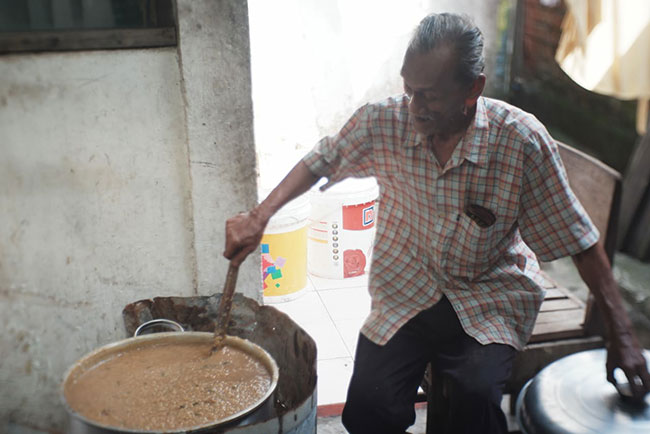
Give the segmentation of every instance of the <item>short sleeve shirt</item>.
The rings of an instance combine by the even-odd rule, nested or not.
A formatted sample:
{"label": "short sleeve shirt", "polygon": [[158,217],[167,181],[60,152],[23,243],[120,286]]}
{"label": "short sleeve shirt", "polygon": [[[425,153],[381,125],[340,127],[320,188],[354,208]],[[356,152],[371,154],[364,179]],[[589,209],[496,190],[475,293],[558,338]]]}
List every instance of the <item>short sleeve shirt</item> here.
{"label": "short sleeve shirt", "polygon": [[[400,96],[360,107],[336,135],[323,138],[303,160],[312,172],[329,179],[328,186],[348,177],[376,177],[380,190],[375,241],[369,279],[371,311],[360,332],[379,345],[385,344],[401,326],[421,311],[435,305],[444,294],[451,303],[466,333],[481,343],[504,343],[521,350],[530,337],[543,297],[543,280],[537,258],[546,261],[582,252],[597,242],[600,235],[570,188],[556,143],[534,116],[504,102],[483,97],[478,98],[475,117],[445,166],[441,167],[427,143],[428,138],[418,135],[411,126],[406,96]],[[471,211],[477,207],[489,217],[478,221]]]}

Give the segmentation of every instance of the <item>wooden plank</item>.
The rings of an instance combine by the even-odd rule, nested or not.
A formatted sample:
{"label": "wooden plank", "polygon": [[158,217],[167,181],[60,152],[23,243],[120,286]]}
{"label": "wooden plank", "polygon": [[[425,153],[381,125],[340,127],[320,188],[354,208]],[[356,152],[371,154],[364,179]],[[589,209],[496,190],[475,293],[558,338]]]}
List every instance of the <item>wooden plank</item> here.
{"label": "wooden plank", "polygon": [[569,310],[584,307],[581,303],[571,298],[564,298],[560,299],[544,300],[541,306],[540,312],[554,311],[563,310]]}
{"label": "wooden plank", "polygon": [[62,31],[7,32],[0,32],[0,53],[32,52],[41,51],[59,51],[99,49],[136,48],[172,46],[176,46],[176,27],[163,27],[161,28],[135,29],[78,30]]}
{"label": "wooden plank", "polygon": [[566,289],[555,287],[556,288],[547,289],[546,292],[544,300],[564,299],[569,297],[565,291],[567,291]]}
{"label": "wooden plank", "polygon": [[[570,184],[574,192],[597,227],[600,231],[608,257],[612,262],[615,249],[618,219],[618,212],[620,208],[621,190],[621,178],[620,173],[594,158],[558,142],[560,153],[566,168]],[[587,309],[585,315],[585,329],[591,334],[598,334],[602,332],[602,321],[598,311],[593,304],[593,297],[590,296],[587,302]]]}
{"label": "wooden plank", "polygon": [[582,325],[583,321],[583,316],[577,317],[560,323],[556,322],[536,324],[533,330],[533,334],[530,338],[529,343],[548,341],[572,338],[576,338],[584,336],[584,329]]}
{"label": "wooden plank", "polygon": [[616,171],[593,157],[559,142],[558,146],[562,160],[565,166],[571,188],[574,192],[595,225],[603,235],[607,233],[612,202],[617,182],[620,178],[620,174]]}
{"label": "wooden plank", "polygon": [[575,318],[580,318],[584,319],[585,308],[577,308],[575,309],[552,311],[540,312],[536,320],[536,324],[541,324],[555,322],[563,323],[564,322],[568,323],[572,323]]}

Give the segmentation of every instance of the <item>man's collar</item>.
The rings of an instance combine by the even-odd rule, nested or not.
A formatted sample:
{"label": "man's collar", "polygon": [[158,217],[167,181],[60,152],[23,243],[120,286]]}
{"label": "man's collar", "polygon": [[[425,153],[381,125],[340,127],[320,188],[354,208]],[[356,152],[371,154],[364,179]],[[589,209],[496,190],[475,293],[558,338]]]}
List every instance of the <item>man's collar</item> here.
{"label": "man's collar", "polygon": [[487,115],[487,110],[485,106],[485,101],[483,97],[479,97],[476,106],[476,112],[473,121],[468,128],[463,137],[460,145],[462,148],[461,153],[461,157],[469,161],[478,165],[483,165],[488,163],[488,158],[489,121]]}
{"label": "man's collar", "polygon": [[[483,97],[479,97],[477,101],[475,115],[459,144],[460,148],[460,157],[478,165],[486,164],[488,160],[488,149],[489,123],[485,102]],[[411,129],[405,144],[406,147],[413,147],[427,144],[428,137]]]}

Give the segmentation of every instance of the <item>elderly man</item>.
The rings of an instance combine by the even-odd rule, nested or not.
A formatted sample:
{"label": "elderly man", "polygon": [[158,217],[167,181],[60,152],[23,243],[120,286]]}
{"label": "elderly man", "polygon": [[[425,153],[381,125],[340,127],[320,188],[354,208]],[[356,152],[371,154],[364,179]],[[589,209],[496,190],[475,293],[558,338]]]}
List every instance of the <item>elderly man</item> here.
{"label": "elderly man", "polygon": [[500,408],[503,386],[509,376],[516,351],[522,349],[530,335],[543,297],[538,261],[571,256],[605,316],[608,335],[608,378],[616,367],[622,368],[640,397],[650,390],[650,376],[622,302],[596,229],[570,189],[554,140],[533,116],[503,102],[481,96],[485,83],[482,33],[467,17],[451,14],[433,14],[424,18],[415,30],[405,55],[401,71],[405,94],[359,108],[337,135],[322,139],[257,208],[228,220],[225,256],[237,265],[257,247],[269,218],[285,203],[308,190],[322,177],[328,177],[330,185],[348,177],[375,176],[381,188],[381,205],[370,275],[371,312],[361,330],[343,418],[344,425],[351,433],[403,433],[414,421],[413,403],[427,362],[431,360],[438,375],[447,375],[457,392],[450,398],[449,433],[505,433],[506,419]]}

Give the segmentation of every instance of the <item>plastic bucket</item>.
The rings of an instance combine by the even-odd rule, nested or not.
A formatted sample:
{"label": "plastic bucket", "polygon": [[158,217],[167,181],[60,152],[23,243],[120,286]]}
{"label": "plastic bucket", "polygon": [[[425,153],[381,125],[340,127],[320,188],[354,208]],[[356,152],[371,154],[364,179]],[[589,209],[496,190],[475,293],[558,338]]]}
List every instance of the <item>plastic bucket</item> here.
{"label": "plastic bucket", "polygon": [[341,279],[361,276],[369,271],[375,232],[376,199],[379,195],[379,188],[374,178],[363,178],[361,179],[347,179],[337,184],[324,192],[312,191],[311,196],[312,206],[308,237],[308,272],[316,276],[333,279]]}
{"label": "plastic bucket", "polygon": [[265,304],[277,303],[292,300],[298,297],[307,286],[307,231],[310,209],[309,196],[303,195],[286,204],[269,221],[261,241],[261,251],[263,294]]}

